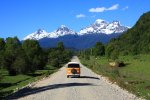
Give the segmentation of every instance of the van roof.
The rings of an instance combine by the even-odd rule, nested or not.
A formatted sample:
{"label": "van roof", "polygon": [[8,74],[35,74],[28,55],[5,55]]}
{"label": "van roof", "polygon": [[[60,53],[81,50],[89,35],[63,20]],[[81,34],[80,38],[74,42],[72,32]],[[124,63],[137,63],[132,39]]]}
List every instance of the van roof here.
{"label": "van roof", "polygon": [[68,64],[80,64],[77,62],[68,62]]}

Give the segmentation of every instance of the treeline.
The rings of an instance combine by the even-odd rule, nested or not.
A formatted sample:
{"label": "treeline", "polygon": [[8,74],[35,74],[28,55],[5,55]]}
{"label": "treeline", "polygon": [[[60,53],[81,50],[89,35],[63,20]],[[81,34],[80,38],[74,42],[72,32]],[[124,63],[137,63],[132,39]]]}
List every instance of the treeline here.
{"label": "treeline", "polygon": [[97,42],[94,46],[94,47],[84,50],[80,50],[78,53],[78,56],[81,56],[82,58],[89,59],[90,56],[96,56],[94,57],[104,56],[105,54],[105,45],[100,42]]}
{"label": "treeline", "polygon": [[90,56],[94,56],[95,58],[104,56],[108,58],[109,59],[113,60],[117,60],[119,57],[119,52],[115,50],[114,51],[114,46],[110,46],[110,44],[104,44],[100,42],[98,42],[91,48],[87,49],[78,51],[78,56],[79,56],[86,59],[87,60],[91,59],[90,58]]}
{"label": "treeline", "polygon": [[65,48],[62,42],[59,42],[56,48],[46,49],[42,49],[39,44],[38,41],[34,40],[26,40],[22,42],[16,37],[13,38],[9,37],[5,40],[2,38],[0,38],[0,69],[4,69],[8,70],[9,74],[9,75],[26,74],[33,73],[37,70],[41,70],[44,69],[47,64],[49,64],[52,66],[57,67],[61,67],[62,65],[63,64],[69,61],[72,56],[72,52],[69,50],[65,49]]}

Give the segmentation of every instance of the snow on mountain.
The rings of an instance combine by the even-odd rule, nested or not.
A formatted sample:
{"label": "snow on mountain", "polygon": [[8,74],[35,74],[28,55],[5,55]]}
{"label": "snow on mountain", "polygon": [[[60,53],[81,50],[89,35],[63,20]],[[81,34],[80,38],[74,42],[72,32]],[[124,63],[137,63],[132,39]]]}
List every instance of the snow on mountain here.
{"label": "snow on mountain", "polygon": [[107,34],[105,35],[115,33],[121,33],[128,30],[129,28],[130,27],[122,26],[119,21],[114,21],[110,23],[106,21],[101,19],[97,19],[94,23],[89,26],[85,28],[80,30],[80,32],[76,33],[76,32],[70,29],[64,25],[62,25],[56,30],[52,32],[49,32],[51,33],[45,31],[45,30],[40,29],[35,32],[30,34],[23,39],[23,40],[30,39],[39,40],[43,38],[56,38],[66,35],[77,35],[81,36],[79,35],[92,34]]}
{"label": "snow on mountain", "polygon": [[35,32],[30,34],[23,39],[24,40],[30,39],[39,40],[43,38],[57,38],[61,36],[72,34],[73,35],[78,34],[76,32],[70,29],[64,25],[61,25],[58,29],[54,31],[49,33],[44,30],[42,30],[40,29]]}
{"label": "snow on mountain", "polygon": [[97,19],[93,24],[81,30],[78,34],[81,35],[88,34],[99,33],[108,34],[117,33],[121,33],[128,30],[129,28],[125,26],[122,26],[119,21],[114,21],[110,23],[106,21],[101,19]]}
{"label": "snow on mountain", "polygon": [[30,34],[23,39],[24,40],[30,39],[37,40],[41,39],[45,37],[49,36],[49,33],[44,30],[40,29],[39,29],[35,32]]}
{"label": "snow on mountain", "polygon": [[62,26],[60,27],[56,30],[55,31],[50,33],[50,37],[48,38],[58,38],[58,37],[71,34],[71,35],[75,35],[78,34],[74,31],[70,29],[64,25],[60,25]]}

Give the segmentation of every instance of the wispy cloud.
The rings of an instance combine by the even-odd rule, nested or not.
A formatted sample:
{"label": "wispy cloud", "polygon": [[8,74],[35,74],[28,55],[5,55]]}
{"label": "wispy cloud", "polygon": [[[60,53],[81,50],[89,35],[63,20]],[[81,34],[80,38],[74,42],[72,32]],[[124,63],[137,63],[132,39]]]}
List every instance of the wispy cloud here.
{"label": "wispy cloud", "polygon": [[90,7],[89,12],[97,12],[97,13],[106,11],[111,10],[117,10],[119,6],[119,4],[115,4],[115,5],[110,6],[112,7],[105,8],[107,7],[103,7],[91,8]]}
{"label": "wispy cloud", "polygon": [[104,12],[106,8],[104,7],[99,7],[97,8],[93,8],[89,9],[89,12]]}
{"label": "wispy cloud", "polygon": [[119,4],[116,4],[106,9],[107,10],[117,10],[119,6]]}
{"label": "wispy cloud", "polygon": [[76,15],[76,18],[82,18],[87,17],[83,14],[80,14]]}
{"label": "wispy cloud", "polygon": [[130,7],[127,6],[123,8],[122,9],[122,10],[126,10]]}

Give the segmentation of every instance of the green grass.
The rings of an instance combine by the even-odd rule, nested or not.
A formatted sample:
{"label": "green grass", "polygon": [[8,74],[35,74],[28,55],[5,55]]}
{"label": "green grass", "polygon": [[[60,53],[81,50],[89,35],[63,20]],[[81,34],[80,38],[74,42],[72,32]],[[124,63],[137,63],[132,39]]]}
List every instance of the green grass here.
{"label": "green grass", "polygon": [[[119,57],[119,61],[120,60],[125,62],[126,66],[122,67],[114,68],[110,67],[108,63],[109,63],[108,59],[106,57],[102,57],[98,58],[90,57],[90,60],[86,60],[82,58],[80,58],[82,63],[93,70],[95,72],[99,74],[101,74],[110,78],[111,81],[115,81],[122,87],[132,92],[138,96],[145,97],[143,98],[150,99],[150,55],[138,55],[136,56],[123,56]],[[149,90],[148,88],[149,86]]]}
{"label": "green grass", "polygon": [[49,67],[48,65],[46,70],[37,70],[34,74],[24,75],[9,76],[7,71],[5,70],[0,70],[2,75],[2,78],[0,82],[0,98],[2,98],[12,93],[18,89],[23,88],[21,87],[25,86],[30,83],[40,79],[46,76],[48,76],[54,72],[58,70],[57,69],[50,66]]}

